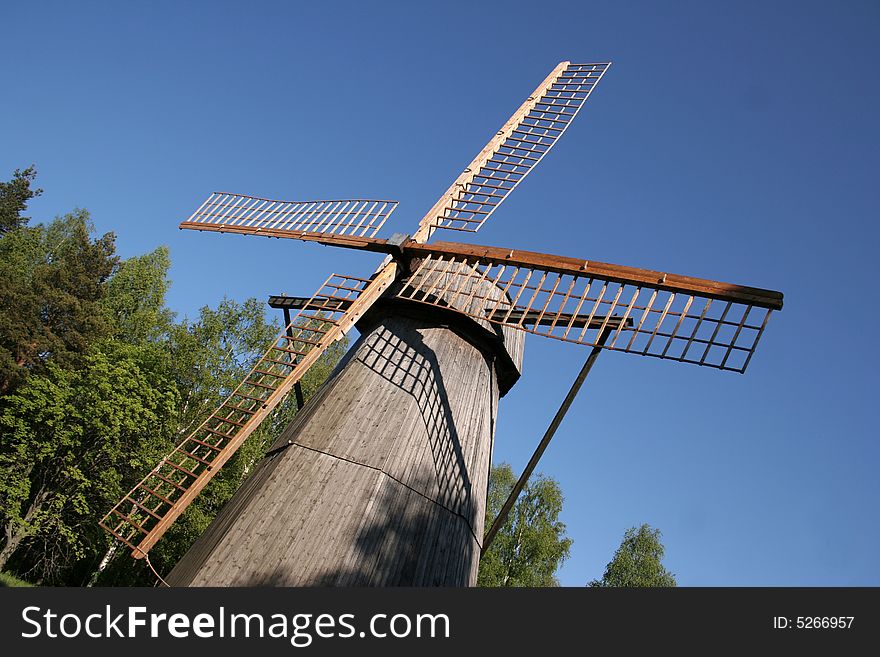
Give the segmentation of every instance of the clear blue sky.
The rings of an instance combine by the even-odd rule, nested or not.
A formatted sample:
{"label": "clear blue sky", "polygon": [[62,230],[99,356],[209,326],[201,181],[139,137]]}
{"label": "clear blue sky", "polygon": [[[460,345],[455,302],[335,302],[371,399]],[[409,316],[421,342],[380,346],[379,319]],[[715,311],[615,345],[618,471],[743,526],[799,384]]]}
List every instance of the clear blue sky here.
{"label": "clear blue sky", "polygon": [[[243,3],[14,3],[3,7],[3,98],[0,108],[0,178],[35,162],[45,195],[31,205],[37,220],[85,206],[100,231],[116,231],[120,253],[128,257],[167,243],[174,259],[169,305],[182,315],[223,298],[310,293],[331,270],[363,276],[376,268],[376,257],[288,241],[192,233],[175,228],[213,189],[292,199],[364,196],[401,200],[384,233],[409,231],[463,167],[558,60],[615,62],[569,132],[472,241],[562,254],[783,290],[786,308],[773,317],[746,376],[612,352],[603,355],[539,468],[560,481],[566,497],[564,520],[575,543],[560,580],[574,586],[600,575],[627,527],[647,522],[663,531],[668,566],[682,585],[880,585],[877,390],[876,294],[878,229],[880,6],[875,2],[578,2]],[[521,470],[588,351],[580,347],[532,337],[528,340],[524,378],[501,404],[495,455]]]}

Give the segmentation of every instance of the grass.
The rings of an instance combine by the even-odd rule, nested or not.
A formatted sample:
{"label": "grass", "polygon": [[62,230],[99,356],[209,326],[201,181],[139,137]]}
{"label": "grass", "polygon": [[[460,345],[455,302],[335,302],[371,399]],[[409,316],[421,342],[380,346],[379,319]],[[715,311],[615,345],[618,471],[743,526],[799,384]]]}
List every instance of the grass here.
{"label": "grass", "polygon": [[0,572],[0,587],[31,587],[31,584],[12,575],[4,572]]}

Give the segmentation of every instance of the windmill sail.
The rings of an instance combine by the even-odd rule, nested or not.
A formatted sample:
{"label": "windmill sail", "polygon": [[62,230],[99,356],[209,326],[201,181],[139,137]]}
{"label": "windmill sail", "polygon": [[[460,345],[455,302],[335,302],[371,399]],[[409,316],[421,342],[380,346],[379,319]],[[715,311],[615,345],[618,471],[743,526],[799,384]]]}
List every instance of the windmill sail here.
{"label": "windmill sail", "polygon": [[360,238],[373,238],[397,206],[397,201],[356,199],[342,200],[288,201],[268,199],[238,194],[215,192],[185,221],[180,224],[181,229],[203,230],[263,235],[270,237],[286,237],[307,239],[311,236],[326,236]]}
{"label": "windmill sail", "polygon": [[[404,251],[422,260],[398,294],[403,298],[440,307],[451,306],[477,319],[510,326],[539,335],[575,343],[740,372],[744,372],[756,348],[772,311],[782,308],[782,293],[641,269],[520,251],[440,242],[432,245],[408,244]],[[484,282],[504,293],[486,295]],[[598,337],[606,330],[612,331],[603,344]]]}
{"label": "windmill sail", "polygon": [[476,232],[516,186],[531,172],[567,129],[609,67],[611,63],[579,64],[561,62],[496,134],[423,218],[414,237],[418,242],[425,242],[437,228]]}
{"label": "windmill sail", "polygon": [[142,558],[247,438],[283,399],[293,386],[329,346],[345,334],[394,279],[397,267],[392,263],[370,280],[332,274],[301,310],[238,386],[214,412],[170,453],[101,520],[100,526],[131,548],[134,557]]}

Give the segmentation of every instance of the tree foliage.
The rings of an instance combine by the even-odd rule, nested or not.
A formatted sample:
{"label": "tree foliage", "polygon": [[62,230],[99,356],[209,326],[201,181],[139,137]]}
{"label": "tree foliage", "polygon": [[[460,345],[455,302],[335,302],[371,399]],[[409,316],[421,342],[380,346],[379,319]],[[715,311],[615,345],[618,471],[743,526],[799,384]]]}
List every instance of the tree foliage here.
{"label": "tree foliage", "polygon": [[36,178],[36,170],[33,165],[23,170],[15,170],[12,180],[5,182],[0,181],[0,236],[12,230],[22,227],[28,223],[29,218],[22,215],[25,210],[29,200],[41,194],[43,190],[30,187]]}
{"label": "tree foliage", "polygon": [[[565,524],[557,519],[562,509],[563,497],[559,484],[554,480],[539,474],[529,480],[511,511],[508,520],[497,534],[491,546],[481,559],[478,577],[478,587],[530,587],[559,586],[554,573],[569,555],[572,540],[565,536]],[[488,488],[486,519],[486,531],[490,527],[516,483],[516,478],[508,463],[491,467]]]}
{"label": "tree foliage", "polygon": [[99,305],[107,281],[116,268],[115,239],[111,232],[95,239],[91,238],[92,228],[87,211],[80,210],[59,218],[46,225],[31,227],[23,226],[7,232],[0,240],[0,278],[4,283],[0,290],[0,305],[5,311],[0,317],[0,394],[11,392],[29,372],[42,373],[50,360],[63,367],[75,367],[90,344],[109,334],[110,327]]}
{"label": "tree foliage", "polygon": [[[157,461],[211,413],[245,375],[281,329],[275,321],[267,321],[261,301],[223,299],[216,308],[203,307],[194,319],[177,320],[165,304],[171,255],[166,247],[121,261],[116,255],[113,233],[95,238],[87,212],[81,210],[33,227],[23,215],[27,201],[41,191],[30,188],[36,172],[30,167],[0,186],[0,302],[5,311],[0,317],[0,566],[33,581],[51,584],[153,584],[155,580],[142,561],[132,562],[126,551],[113,549],[111,539],[96,524],[108,509],[144,476]],[[251,435],[150,554],[159,571],[169,571],[253,469],[276,434],[298,410],[290,398]],[[334,346],[304,378],[303,386],[307,395],[324,380],[346,349],[343,341]]]}
{"label": "tree foliage", "polygon": [[95,554],[94,542],[103,543],[94,522],[125,492],[124,486],[150,468],[169,446],[167,438],[175,420],[178,395],[171,382],[154,371],[135,347],[90,352],[81,367],[70,371],[50,362],[45,376],[32,376],[14,394],[4,398],[0,424],[3,445],[0,454],[0,507],[3,511],[4,546],[0,553],[0,570],[20,547],[19,573],[55,584],[68,564]]}
{"label": "tree foliage", "polygon": [[134,344],[154,343],[163,340],[173,324],[173,314],[165,305],[165,298],[169,285],[167,275],[171,265],[169,249],[162,245],[150,253],[140,256],[135,256],[121,262],[111,278],[107,282],[100,305],[112,329],[114,338],[125,343]]}
{"label": "tree foliage", "polygon": [[620,546],[608,564],[601,580],[593,580],[587,584],[594,587],[676,587],[675,577],[661,563],[665,550],[661,540],[661,533],[659,529],[653,529],[647,524],[642,524],[639,528],[633,527],[626,531]]}
{"label": "tree foliage", "polygon": [[178,434],[182,437],[193,429],[227,396],[249,371],[253,363],[265,350],[280,329],[277,323],[265,321],[263,303],[253,298],[240,303],[224,298],[216,309],[201,307],[198,319],[190,321],[186,319],[171,326],[167,336],[167,349],[171,360],[172,374],[182,395]]}

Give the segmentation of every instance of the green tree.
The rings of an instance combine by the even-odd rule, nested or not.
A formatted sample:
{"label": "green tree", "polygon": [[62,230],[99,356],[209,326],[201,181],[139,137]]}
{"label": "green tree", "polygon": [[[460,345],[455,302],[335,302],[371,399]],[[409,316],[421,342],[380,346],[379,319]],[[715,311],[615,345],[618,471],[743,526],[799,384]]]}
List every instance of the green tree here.
{"label": "green tree", "polygon": [[140,256],[135,256],[121,262],[107,283],[100,304],[112,328],[112,336],[120,341],[131,344],[141,344],[162,342],[166,340],[174,318],[173,314],[165,305],[165,298],[169,285],[168,274],[171,264],[169,249],[162,245],[150,253]]}
{"label": "green tree", "polygon": [[216,309],[202,307],[195,321],[184,320],[172,326],[168,338],[167,347],[173,370],[173,375],[181,395],[182,403],[177,435],[182,438],[206,418],[248,373],[256,359],[261,356],[280,330],[277,324],[266,320],[263,303],[252,298],[242,303],[224,298]]}
{"label": "green tree", "polygon": [[[569,555],[572,540],[565,536],[565,525],[557,519],[562,509],[563,497],[559,484],[554,480],[539,474],[529,480],[512,509],[506,523],[497,534],[492,544],[480,562],[477,585],[485,587],[522,587],[559,586],[554,573]],[[491,467],[489,480],[485,529],[488,530],[516,483],[516,478],[508,463]]]}
{"label": "green tree", "polygon": [[0,236],[10,231],[21,227],[27,224],[29,218],[22,216],[29,200],[41,194],[43,190],[30,187],[36,178],[36,170],[33,165],[23,171],[16,169],[10,182],[0,182]]}
{"label": "green tree", "polygon": [[647,524],[642,524],[639,528],[633,527],[626,531],[622,541],[612,560],[608,564],[601,580],[593,580],[587,584],[593,587],[676,587],[675,577],[661,563],[665,550],[661,540],[661,533],[659,529],[653,529]]}
{"label": "green tree", "polygon": [[174,425],[178,396],[171,382],[152,371],[150,358],[135,347],[121,346],[109,353],[99,350],[85,357],[82,367],[71,371],[49,362],[45,375],[30,377],[15,393],[4,398],[0,422],[0,509],[4,542],[0,555],[0,570],[16,555],[18,573],[52,583],[60,583],[62,572],[75,561],[93,557],[100,548],[95,523],[138,474],[148,469],[170,447],[166,438]]}
{"label": "green tree", "polygon": [[[80,210],[43,225],[30,226],[23,214],[28,200],[42,191],[31,187],[36,172],[31,167],[0,186],[0,323],[0,567],[46,583],[79,584],[94,580],[117,550],[97,524],[107,510],[177,443],[212,412],[246,374],[276,336],[280,327],[265,318],[264,304],[253,298],[240,303],[226,298],[216,308],[202,307],[196,319],[177,321],[165,304],[170,258],[166,247],[119,262],[112,232],[96,239],[87,212]],[[150,555],[160,570],[168,570],[202,532],[264,454],[265,450],[298,410],[291,396],[250,436]],[[335,343],[301,381],[307,397],[324,381],[347,348],[344,342]],[[99,583],[154,583],[154,577],[125,558],[101,576]]]}
{"label": "green tree", "polygon": [[99,305],[107,281],[117,266],[114,235],[110,232],[97,239],[91,239],[92,226],[87,211],[81,210],[57,219],[47,225],[23,226],[6,233],[0,240],[0,306],[5,310],[0,316],[0,395],[10,392],[30,373],[42,373],[50,360],[63,367],[76,367],[92,342],[109,334],[110,327]]}

